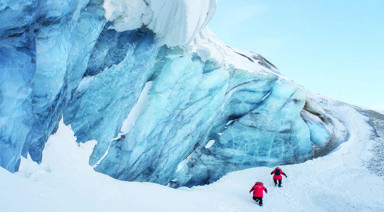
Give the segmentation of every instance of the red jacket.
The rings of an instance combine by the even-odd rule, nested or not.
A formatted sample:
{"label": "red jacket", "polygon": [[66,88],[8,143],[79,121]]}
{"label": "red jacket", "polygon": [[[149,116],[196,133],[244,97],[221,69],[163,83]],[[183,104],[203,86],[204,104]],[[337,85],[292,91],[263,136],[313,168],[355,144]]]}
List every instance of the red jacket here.
{"label": "red jacket", "polygon": [[[279,168],[277,168],[271,172],[271,175],[274,174],[273,179],[276,179],[281,180],[282,178],[281,174],[282,176],[283,174],[286,178],[288,176]],[[281,173],[277,175],[276,172],[276,170],[279,170],[280,172]]]}
{"label": "red jacket", "polygon": [[253,190],[253,196],[256,197],[263,197],[263,192],[264,190],[267,194],[267,189],[265,188],[261,182],[257,182],[251,189],[249,192],[252,192]]}

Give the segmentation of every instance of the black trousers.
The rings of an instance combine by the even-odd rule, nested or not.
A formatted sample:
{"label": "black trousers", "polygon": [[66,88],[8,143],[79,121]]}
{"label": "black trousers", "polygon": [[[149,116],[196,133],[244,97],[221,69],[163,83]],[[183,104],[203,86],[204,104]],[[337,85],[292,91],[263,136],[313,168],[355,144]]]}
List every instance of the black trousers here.
{"label": "black trousers", "polygon": [[275,187],[278,183],[279,188],[281,186],[282,182],[282,180],[274,179]]}
{"label": "black trousers", "polygon": [[260,204],[258,205],[262,205],[263,204],[262,199],[262,197],[257,197],[253,196],[253,199],[258,203]]}

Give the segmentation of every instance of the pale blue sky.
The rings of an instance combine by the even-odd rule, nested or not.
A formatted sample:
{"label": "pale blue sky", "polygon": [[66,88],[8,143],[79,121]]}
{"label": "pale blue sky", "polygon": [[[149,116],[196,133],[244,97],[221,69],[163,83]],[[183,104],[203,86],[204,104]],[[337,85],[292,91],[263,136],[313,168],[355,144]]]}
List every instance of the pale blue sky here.
{"label": "pale blue sky", "polygon": [[384,111],[384,0],[236,0],[218,0],[218,7],[215,14],[208,27],[221,39],[226,43],[237,48],[253,51],[262,55],[279,68],[282,73],[294,81],[315,92],[353,104]]}

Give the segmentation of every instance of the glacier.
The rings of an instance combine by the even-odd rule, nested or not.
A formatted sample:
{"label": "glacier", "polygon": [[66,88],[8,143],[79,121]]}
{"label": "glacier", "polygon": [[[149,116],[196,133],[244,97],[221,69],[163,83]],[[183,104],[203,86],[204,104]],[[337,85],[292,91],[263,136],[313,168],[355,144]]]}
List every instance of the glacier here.
{"label": "glacier", "polygon": [[158,0],[135,0],[131,1],[113,0],[75,0],[67,1],[35,0],[23,1],[17,0],[0,3],[0,106],[0,166],[11,172],[18,171],[21,157],[29,157],[34,161],[41,162],[45,144],[49,136],[55,133],[61,119],[73,129],[78,142],[98,141],[88,162],[97,171],[121,180],[154,182],[174,187],[199,185],[214,182],[226,173],[251,167],[299,163],[327,154],[350,137],[344,120],[333,115],[335,109],[347,104],[314,94],[287,78],[270,62],[258,54],[227,46],[206,27],[216,8],[216,1]]}

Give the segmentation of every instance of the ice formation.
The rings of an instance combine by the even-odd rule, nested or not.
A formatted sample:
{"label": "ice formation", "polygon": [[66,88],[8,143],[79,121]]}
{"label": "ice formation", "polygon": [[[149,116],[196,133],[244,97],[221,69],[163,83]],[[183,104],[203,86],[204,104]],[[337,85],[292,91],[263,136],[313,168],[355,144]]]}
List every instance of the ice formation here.
{"label": "ice formation", "polygon": [[216,1],[159,0],[155,1],[147,0],[78,0],[66,1],[34,0],[22,1],[18,0],[0,2],[0,133],[0,166],[12,172],[18,171],[21,156],[29,157],[40,163],[46,139],[57,130],[59,120],[63,117],[65,123],[71,125],[78,142],[97,141],[89,162],[98,171],[122,180],[149,181],[173,186],[202,184],[213,182],[228,172],[251,167],[303,162],[316,156],[325,154],[349,137],[348,130],[340,119],[333,117],[332,110],[340,103],[313,94],[286,78],[268,61],[258,54],[227,47],[205,27],[215,11]]}

